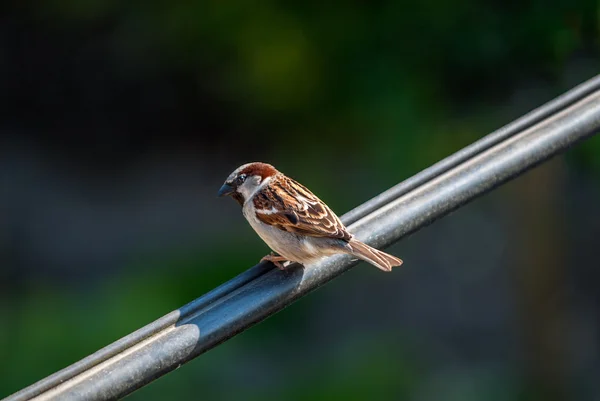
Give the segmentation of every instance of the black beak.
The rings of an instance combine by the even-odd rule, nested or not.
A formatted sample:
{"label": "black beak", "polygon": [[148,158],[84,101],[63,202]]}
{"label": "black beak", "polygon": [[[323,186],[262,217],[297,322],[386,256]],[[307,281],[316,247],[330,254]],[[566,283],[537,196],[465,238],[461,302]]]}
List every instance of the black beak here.
{"label": "black beak", "polygon": [[217,196],[219,197],[231,195],[235,190],[232,186],[226,183],[225,182],[218,192]]}

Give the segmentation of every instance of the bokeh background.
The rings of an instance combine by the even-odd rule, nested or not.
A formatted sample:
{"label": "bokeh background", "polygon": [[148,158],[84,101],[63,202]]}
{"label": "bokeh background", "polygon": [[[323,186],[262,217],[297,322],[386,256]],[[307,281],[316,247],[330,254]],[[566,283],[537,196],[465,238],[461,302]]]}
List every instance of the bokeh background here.
{"label": "bokeh background", "polygon": [[[236,203],[214,197],[224,178],[241,162],[266,160],[311,188],[340,214],[592,76],[600,70],[600,3],[594,0],[514,1],[323,2],[163,1],[69,0],[34,2],[10,0],[0,4],[0,398],[66,366],[197,297],[254,264],[267,250],[243,219]],[[424,229],[388,250],[406,260],[403,268],[385,275],[364,263],[275,316],[132,395],[131,400],[198,399],[241,400],[600,400],[600,275],[598,249],[600,234],[600,141],[596,138]]]}

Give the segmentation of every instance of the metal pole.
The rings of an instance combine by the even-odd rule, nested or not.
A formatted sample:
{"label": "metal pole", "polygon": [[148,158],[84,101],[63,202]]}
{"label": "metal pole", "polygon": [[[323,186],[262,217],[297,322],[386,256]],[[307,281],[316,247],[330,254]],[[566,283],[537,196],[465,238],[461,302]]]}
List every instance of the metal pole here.
{"label": "metal pole", "polygon": [[[69,367],[11,396],[7,400],[49,399],[72,400],[89,399],[102,400],[122,397],[147,384],[283,308],[295,300],[349,269],[357,263],[344,256],[335,256],[304,268],[296,266],[285,272],[259,265],[192,302]],[[564,96],[569,101],[553,105],[550,111],[518,130],[489,142],[462,156],[442,165],[418,184],[389,196],[389,191],[370,201],[368,210],[353,215],[360,217],[348,227],[360,239],[377,247],[384,247],[396,241],[549,158],[600,129],[600,90],[597,85],[600,81],[597,77]]]}
{"label": "metal pole", "polygon": [[357,207],[343,216],[344,223],[348,225],[356,221],[384,205],[453,168],[465,161],[472,158],[495,145],[554,115],[594,92],[600,90],[600,74],[572,89],[542,106],[534,110],[455,153],[427,168],[410,178],[385,191],[376,197]]}

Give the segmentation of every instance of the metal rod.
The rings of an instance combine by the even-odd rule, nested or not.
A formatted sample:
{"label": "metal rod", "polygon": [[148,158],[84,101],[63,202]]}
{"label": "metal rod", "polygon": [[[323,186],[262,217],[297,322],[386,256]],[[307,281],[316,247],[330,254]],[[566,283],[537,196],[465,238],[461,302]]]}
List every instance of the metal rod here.
{"label": "metal rod", "polygon": [[[283,272],[260,264],[192,302],[61,371],[7,398],[11,401],[35,399],[44,400],[114,399],[127,395],[283,308],[290,303],[347,270],[357,263],[344,256],[335,256],[304,268],[297,266]],[[385,247],[490,190],[587,137],[600,128],[600,77],[596,77],[550,104],[548,109],[539,109],[524,117],[529,122],[502,135],[497,132],[465,155],[460,152],[439,163],[420,179],[419,184],[388,191],[368,202],[369,207],[345,217],[345,222],[356,221],[348,227],[360,239],[377,247]]]}
{"label": "metal rod", "polygon": [[377,209],[383,205],[403,195],[426,182],[431,180],[463,162],[534,125],[570,106],[595,91],[600,90],[600,74],[581,84],[534,110],[477,141],[416,174],[410,178],[385,191],[376,197],[366,202],[345,214],[342,218],[345,224],[349,225]]}

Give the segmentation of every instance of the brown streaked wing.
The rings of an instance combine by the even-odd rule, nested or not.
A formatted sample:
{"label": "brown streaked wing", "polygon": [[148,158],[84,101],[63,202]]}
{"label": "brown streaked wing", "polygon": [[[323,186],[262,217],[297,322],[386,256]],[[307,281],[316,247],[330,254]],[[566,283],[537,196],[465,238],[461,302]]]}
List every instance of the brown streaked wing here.
{"label": "brown streaked wing", "polygon": [[274,226],[285,231],[317,237],[339,238],[349,241],[352,237],[345,227],[331,209],[306,188],[297,182],[285,176],[277,176],[262,191],[254,196],[253,201],[256,211],[257,218],[263,223]]}

